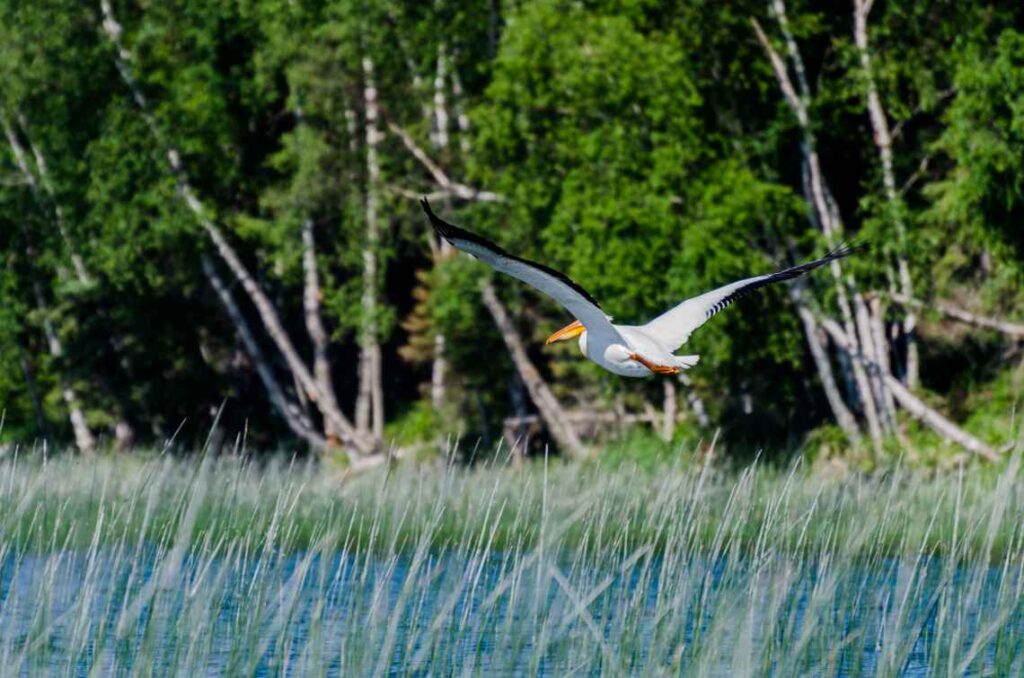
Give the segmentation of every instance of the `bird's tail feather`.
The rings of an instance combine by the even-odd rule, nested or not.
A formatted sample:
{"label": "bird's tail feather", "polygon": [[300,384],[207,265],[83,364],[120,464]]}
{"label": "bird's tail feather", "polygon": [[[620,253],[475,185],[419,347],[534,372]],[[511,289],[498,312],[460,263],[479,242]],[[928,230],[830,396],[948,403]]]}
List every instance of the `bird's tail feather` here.
{"label": "bird's tail feather", "polygon": [[675,356],[676,360],[676,366],[683,369],[689,369],[697,365],[700,359],[700,355],[686,355],[684,356]]}

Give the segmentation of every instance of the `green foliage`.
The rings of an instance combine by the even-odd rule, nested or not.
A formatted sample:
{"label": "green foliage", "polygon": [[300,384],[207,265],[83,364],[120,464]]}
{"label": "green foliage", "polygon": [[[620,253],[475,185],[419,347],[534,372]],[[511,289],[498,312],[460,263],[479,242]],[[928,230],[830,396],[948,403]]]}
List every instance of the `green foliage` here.
{"label": "green foliage", "polygon": [[666,467],[678,469],[688,468],[698,462],[698,452],[700,445],[694,428],[686,428],[685,432],[672,441],[668,442],[650,432],[635,431],[618,439],[608,441],[594,460],[595,465],[604,469],[626,473],[642,472],[647,473],[663,472]]}
{"label": "green foliage", "polygon": [[[988,305],[1003,308],[1020,302],[1022,271],[1019,263],[1024,253],[1024,240],[1020,224],[1024,209],[1024,78],[1024,34],[1008,28],[1000,34],[994,46],[967,44],[959,55],[954,83],[958,92],[946,115],[947,124],[935,148],[947,155],[952,165],[944,178],[928,187],[935,204],[926,216],[939,223],[944,239],[941,264],[948,272],[939,282],[948,285],[961,281],[975,271],[983,273],[982,285]],[[981,257],[987,260],[980,267],[976,264]]]}
{"label": "green foliage", "polygon": [[[428,247],[428,228],[411,196],[439,191],[438,184],[387,125],[400,124],[451,179],[503,195],[497,204],[438,197],[435,207],[516,252],[561,269],[591,291],[620,323],[642,323],[687,296],[818,253],[826,246],[808,221],[799,156],[800,135],[749,22],[753,16],[778,38],[763,3],[629,0],[395,3],[388,0],[112,2],[133,72],[153,118],[147,119],[118,70],[98,6],[65,0],[0,1],[0,111],[23,146],[41,190],[31,191],[6,142],[0,152],[0,408],[6,409],[5,440],[68,437],[62,383],[76,387],[90,423],[103,439],[117,423],[132,422],[143,440],[161,442],[187,420],[186,435],[199,436],[225,396],[227,421],[272,448],[289,441],[198,262],[211,246],[168,165],[167,147],[177,148],[195,193],[275,306],[303,358],[310,356],[303,314],[302,226],[312,224],[332,372],[343,410],[352,411],[360,330],[374,321],[384,348],[387,407],[399,437],[433,438],[426,400],[429,349],[409,364],[398,355],[410,332],[444,334],[448,400],[432,420],[449,432],[494,443],[522,388],[478,293],[484,267],[465,257],[441,261]],[[1024,160],[1024,48],[1018,7],[961,3],[886,3],[869,16],[873,76],[893,132],[897,200],[888,201],[865,110],[866,75],[852,40],[852,14],[818,2],[790,2],[787,13],[807,66],[817,147],[848,233],[871,241],[873,254],[849,265],[863,289],[889,290],[894,253],[908,254],[918,296],[933,293],[1006,317],[1021,315]],[[776,287],[744,300],[694,335],[688,350],[704,358],[691,377],[728,449],[798,449],[804,436],[829,417],[785,289]],[[541,347],[538,340],[568,320],[561,308],[517,283],[493,278],[543,375],[568,407],[645,409],[662,397],[658,381],[624,381],[578,359],[574,346]],[[946,343],[926,336],[924,375],[939,408],[998,440],[983,399],[964,396],[964,383],[985,393],[1007,345],[990,341],[985,361],[956,360],[973,345],[959,333]],[[381,113],[378,276],[363,281],[368,193],[364,57],[372,61]],[[241,288],[232,288],[290,399],[301,401]],[[830,305],[833,285],[822,275],[809,281],[814,299]],[[65,355],[50,356],[43,321],[53,322]],[[434,103],[444,100],[449,142],[442,147]],[[374,318],[361,304],[366,284],[381,298]],[[964,379],[941,377],[952,364]],[[422,277],[424,298],[412,298]]]}

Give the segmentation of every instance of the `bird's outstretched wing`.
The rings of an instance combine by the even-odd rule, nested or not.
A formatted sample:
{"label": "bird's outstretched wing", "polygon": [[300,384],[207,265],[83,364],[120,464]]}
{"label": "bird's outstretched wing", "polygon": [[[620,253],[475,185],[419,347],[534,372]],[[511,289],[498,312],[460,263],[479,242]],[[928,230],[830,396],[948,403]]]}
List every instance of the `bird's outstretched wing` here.
{"label": "bird's outstretched wing", "polygon": [[744,279],[721,287],[685,301],[652,320],[644,326],[645,331],[673,352],[687,341],[691,333],[733,302],[760,288],[770,284],[794,279],[831,262],[848,256],[863,249],[863,245],[841,245],[821,258],[769,274]]}
{"label": "bird's outstretched wing", "polygon": [[423,198],[420,203],[429,218],[435,232],[458,249],[470,254],[497,270],[520,280],[549,296],[566,309],[592,333],[600,332],[611,332],[617,334],[609,319],[589,293],[564,274],[538,263],[512,255],[494,243],[476,234],[472,233],[443,220],[433,212],[427,199]]}

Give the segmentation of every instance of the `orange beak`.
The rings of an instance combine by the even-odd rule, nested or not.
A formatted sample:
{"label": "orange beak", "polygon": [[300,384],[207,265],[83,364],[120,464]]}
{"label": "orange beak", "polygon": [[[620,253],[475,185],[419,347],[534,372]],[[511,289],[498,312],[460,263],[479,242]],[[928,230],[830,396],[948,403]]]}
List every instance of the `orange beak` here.
{"label": "orange beak", "polygon": [[577,337],[587,329],[577,320],[557,331],[548,337],[545,343],[550,344],[556,342],[569,340]]}

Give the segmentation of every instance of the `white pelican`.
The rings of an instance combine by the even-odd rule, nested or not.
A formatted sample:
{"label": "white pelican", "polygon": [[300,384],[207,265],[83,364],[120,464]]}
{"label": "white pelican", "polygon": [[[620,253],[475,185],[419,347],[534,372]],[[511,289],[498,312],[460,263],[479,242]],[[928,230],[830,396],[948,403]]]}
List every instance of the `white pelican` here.
{"label": "white pelican", "polygon": [[830,262],[850,255],[860,248],[843,245],[821,258],[769,274],[743,279],[686,300],[644,325],[634,326],[613,324],[589,293],[563,274],[543,265],[514,256],[487,239],[442,220],[432,210],[424,197],[420,202],[436,233],[458,249],[470,254],[497,270],[520,280],[551,297],[578,319],[547,338],[546,344],[579,337],[579,346],[584,356],[612,373],[629,377],[645,377],[654,374],[676,374],[697,364],[699,355],[674,355],[694,331],[734,301],[763,286],[799,277]]}

